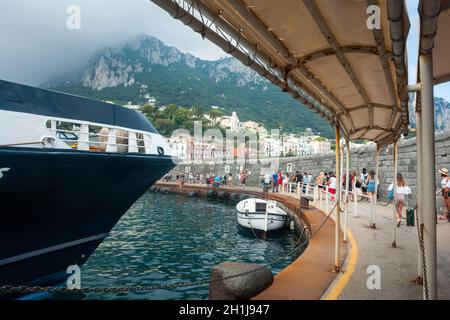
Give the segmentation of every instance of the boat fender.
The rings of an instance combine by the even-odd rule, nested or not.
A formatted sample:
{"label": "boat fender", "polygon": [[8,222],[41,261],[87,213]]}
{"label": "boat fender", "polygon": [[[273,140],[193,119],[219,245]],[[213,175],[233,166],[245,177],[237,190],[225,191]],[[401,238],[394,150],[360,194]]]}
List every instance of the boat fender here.
{"label": "boat fender", "polygon": [[209,190],[207,193],[207,197],[210,198],[215,198],[217,196],[217,192],[214,190]]}
{"label": "boat fender", "polygon": [[188,193],[188,197],[195,198],[193,197],[198,197],[198,193],[194,191],[192,191]]}
{"label": "boat fender", "polygon": [[251,196],[247,194],[241,194],[239,198],[241,201],[247,199],[249,199]]}
{"label": "boat fender", "polygon": [[238,202],[239,200],[240,194],[236,193],[231,193],[230,196],[230,200],[234,202]]}
{"label": "boat fender", "polygon": [[217,198],[222,199],[226,198],[225,197],[225,192],[224,191],[221,191],[217,192]]}

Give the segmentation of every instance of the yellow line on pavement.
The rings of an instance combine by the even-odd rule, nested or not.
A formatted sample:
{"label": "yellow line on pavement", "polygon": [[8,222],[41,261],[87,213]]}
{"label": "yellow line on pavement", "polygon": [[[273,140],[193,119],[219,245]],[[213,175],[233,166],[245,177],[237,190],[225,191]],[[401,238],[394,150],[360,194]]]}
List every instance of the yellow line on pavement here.
{"label": "yellow line on pavement", "polygon": [[355,238],[349,228],[348,231],[348,237],[350,245],[350,250],[348,262],[343,273],[339,277],[332,285],[322,299],[325,300],[337,300],[347,284],[355,270],[358,257],[358,247]]}

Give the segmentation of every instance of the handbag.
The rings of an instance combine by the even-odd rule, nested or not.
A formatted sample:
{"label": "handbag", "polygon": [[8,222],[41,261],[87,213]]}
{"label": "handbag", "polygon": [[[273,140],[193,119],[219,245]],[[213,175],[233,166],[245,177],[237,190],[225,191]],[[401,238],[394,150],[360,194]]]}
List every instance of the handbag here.
{"label": "handbag", "polygon": [[389,190],[388,195],[388,200],[392,201],[394,198],[394,190],[392,189],[393,190]]}

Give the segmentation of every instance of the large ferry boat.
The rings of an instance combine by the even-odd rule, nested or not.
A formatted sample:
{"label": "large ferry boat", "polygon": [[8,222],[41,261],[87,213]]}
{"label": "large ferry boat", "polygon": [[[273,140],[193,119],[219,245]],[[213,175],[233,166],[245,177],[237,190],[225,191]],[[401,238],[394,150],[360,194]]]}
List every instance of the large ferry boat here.
{"label": "large ferry boat", "polygon": [[0,80],[0,285],[52,285],[64,282],[68,275],[65,270],[72,265],[82,265],[107,235],[119,219],[142,194],[163,175],[175,166],[170,147],[145,116],[136,111],[112,104],[18,84]]}

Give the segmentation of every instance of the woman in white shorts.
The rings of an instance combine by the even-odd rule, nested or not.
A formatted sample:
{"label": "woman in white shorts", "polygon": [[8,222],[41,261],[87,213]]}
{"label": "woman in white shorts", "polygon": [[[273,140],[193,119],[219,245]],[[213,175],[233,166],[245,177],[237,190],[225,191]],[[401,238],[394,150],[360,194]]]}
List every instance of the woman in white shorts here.
{"label": "woman in white shorts", "polygon": [[[394,192],[394,197],[396,209],[397,227],[399,227],[401,223],[402,213],[403,207],[404,207],[407,195],[411,194],[412,193],[410,187],[406,185],[406,183],[401,173],[398,173],[397,176],[396,186],[396,190]],[[391,184],[388,189],[389,191],[393,190],[394,186],[395,185]]]}

